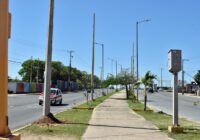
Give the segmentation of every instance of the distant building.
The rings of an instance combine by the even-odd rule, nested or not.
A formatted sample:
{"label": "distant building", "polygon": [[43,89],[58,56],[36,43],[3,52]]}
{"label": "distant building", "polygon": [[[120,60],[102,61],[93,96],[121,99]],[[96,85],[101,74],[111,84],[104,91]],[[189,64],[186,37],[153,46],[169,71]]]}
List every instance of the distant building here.
{"label": "distant building", "polygon": [[186,92],[189,93],[196,93],[198,86],[195,82],[191,82],[190,84],[186,84]]}

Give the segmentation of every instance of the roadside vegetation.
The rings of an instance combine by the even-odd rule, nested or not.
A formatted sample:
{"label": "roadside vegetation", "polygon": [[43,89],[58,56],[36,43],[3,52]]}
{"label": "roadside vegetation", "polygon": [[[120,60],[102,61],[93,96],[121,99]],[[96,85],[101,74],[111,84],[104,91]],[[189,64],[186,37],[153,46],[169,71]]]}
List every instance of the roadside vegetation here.
{"label": "roadside vegetation", "polygon": [[[30,82],[30,74],[32,77],[32,82],[37,82],[37,79],[39,83],[44,83],[44,77],[45,65],[45,61],[35,59],[35,60],[30,59],[23,62],[22,61],[22,66],[18,73],[22,78],[22,80],[19,80],[16,76],[15,80],[8,76],[8,81],[11,82],[19,82],[21,81],[26,82]],[[90,88],[90,80],[91,74],[89,74],[85,71],[82,71],[76,68],[72,67],[71,69],[70,80],[77,83],[79,87],[79,89],[85,89]],[[58,61],[52,61],[52,69],[51,78],[52,82],[59,80],[66,81],[68,81],[69,74],[70,68],[69,66],[65,66],[62,62]],[[100,85],[101,82],[99,78],[95,75],[94,76],[94,81],[95,85]]]}
{"label": "roadside vegetation", "polygon": [[184,128],[184,133],[169,133],[168,130],[168,125],[169,127],[172,123],[172,116],[164,113],[162,111],[158,112],[155,112],[151,110],[151,109],[147,107],[147,111],[145,111],[143,110],[144,106],[143,103],[137,101],[135,96],[133,95],[135,94],[131,94],[128,101],[129,107],[137,113],[142,116],[147,120],[152,122],[154,124],[162,131],[166,133],[172,138],[176,140],[199,140],[200,136],[200,124],[183,119],[179,119],[180,125],[180,126]]}
{"label": "roadside vegetation", "polygon": [[49,124],[45,123],[41,124],[35,124],[35,123],[19,131],[22,135],[22,139],[24,135],[25,136],[27,137],[27,136],[31,137],[30,139],[40,138],[42,139],[49,138],[50,135],[53,139],[53,137],[57,136],[58,139],[72,139],[79,140],[86,130],[89,124],[88,124],[92,114],[94,108],[115,93],[113,92],[101,97],[99,97],[93,101],[89,101],[88,103],[84,103],[72,109],[70,109],[56,115],[54,116],[59,120],[60,120],[65,123],[59,124]]}

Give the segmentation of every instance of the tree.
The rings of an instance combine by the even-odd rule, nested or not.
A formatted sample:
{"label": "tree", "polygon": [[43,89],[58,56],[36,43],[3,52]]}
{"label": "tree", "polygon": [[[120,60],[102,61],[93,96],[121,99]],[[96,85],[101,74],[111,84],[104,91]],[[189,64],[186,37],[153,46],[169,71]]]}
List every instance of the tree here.
{"label": "tree", "polygon": [[102,86],[104,87],[108,87],[110,85],[115,85],[116,84],[116,80],[112,74],[111,76],[107,77],[107,79],[103,81]]}
{"label": "tree", "polygon": [[197,95],[200,96],[200,70],[197,70],[199,71],[195,74],[194,79],[198,86],[198,88]]}
{"label": "tree", "polygon": [[130,89],[128,86],[130,86],[130,83],[131,85],[133,80],[131,79],[133,79],[131,74],[125,71],[125,72],[120,75],[118,75],[116,82],[119,84],[124,85],[126,89],[126,98],[129,99]]}
{"label": "tree", "polygon": [[43,78],[44,73],[44,69],[45,63],[44,61],[34,60],[28,59],[30,60],[27,60],[22,63],[22,68],[18,71],[20,72],[18,72],[24,82],[28,82],[30,81],[30,77],[32,77],[32,81],[35,82],[36,82],[37,76],[37,70],[38,72],[38,81],[40,82],[44,82],[44,76]]}
{"label": "tree", "polygon": [[144,111],[146,111],[147,98],[147,94],[146,89],[147,87],[152,85],[153,84],[153,80],[156,79],[156,76],[154,75],[149,71],[148,71],[143,78],[139,81],[137,82],[143,84],[144,86]]}

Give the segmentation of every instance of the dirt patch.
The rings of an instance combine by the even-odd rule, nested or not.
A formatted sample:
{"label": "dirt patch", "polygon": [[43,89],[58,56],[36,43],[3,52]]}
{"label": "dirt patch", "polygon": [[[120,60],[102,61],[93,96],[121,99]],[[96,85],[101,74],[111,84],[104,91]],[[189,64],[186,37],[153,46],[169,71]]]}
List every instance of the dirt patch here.
{"label": "dirt patch", "polygon": [[45,116],[38,120],[32,123],[35,124],[39,125],[42,124],[65,124],[74,123],[71,121],[63,120],[65,121],[61,120],[60,120],[54,117],[54,115],[50,113],[48,116]]}

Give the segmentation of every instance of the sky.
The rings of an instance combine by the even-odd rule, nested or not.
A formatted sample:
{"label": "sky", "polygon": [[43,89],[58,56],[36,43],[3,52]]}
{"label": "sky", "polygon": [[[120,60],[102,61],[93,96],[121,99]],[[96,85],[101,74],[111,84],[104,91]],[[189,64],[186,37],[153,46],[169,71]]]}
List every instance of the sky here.
{"label": "sky", "polygon": [[[111,62],[108,58],[114,59],[125,68],[130,68],[133,43],[135,44],[136,40],[136,22],[145,19],[151,19],[150,22],[139,24],[139,75],[142,76],[149,70],[160,78],[160,72],[163,67],[163,80],[172,80],[172,75],[168,72],[167,61],[167,54],[170,49],[182,49],[183,58],[190,59],[184,65],[186,73],[186,79],[188,82],[192,80],[191,76],[195,74],[200,67],[200,54],[199,56],[200,48],[200,12],[199,8],[200,0],[55,0],[53,46],[53,61],[60,61],[65,65],[69,65],[69,55],[66,50],[74,50],[72,62],[72,66],[84,71],[91,72],[92,44],[92,31],[93,13],[96,14],[96,34],[95,42],[102,43],[105,45],[105,78],[108,73],[112,73],[111,66]],[[47,43],[48,12],[49,0],[10,0],[10,11],[12,15],[12,33],[9,42],[9,60],[13,60],[21,62],[31,58],[44,60]],[[95,74],[100,76],[101,58],[101,46],[95,46]],[[21,66],[15,63],[9,62],[9,74],[12,78],[19,77],[18,72]],[[115,70],[113,66],[113,74],[115,74]],[[120,71],[119,65],[117,70]]]}

